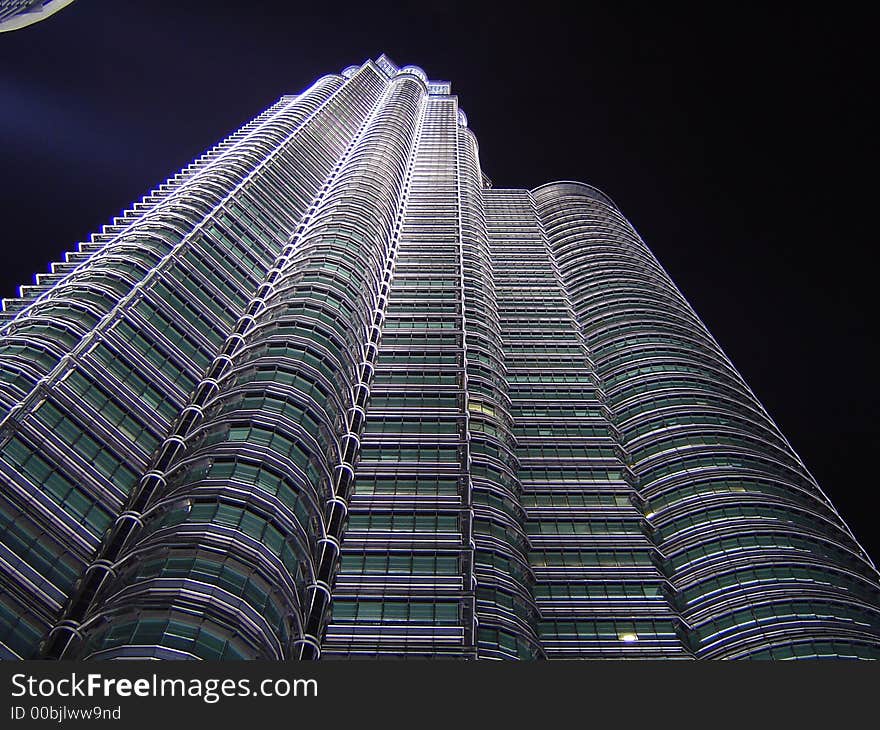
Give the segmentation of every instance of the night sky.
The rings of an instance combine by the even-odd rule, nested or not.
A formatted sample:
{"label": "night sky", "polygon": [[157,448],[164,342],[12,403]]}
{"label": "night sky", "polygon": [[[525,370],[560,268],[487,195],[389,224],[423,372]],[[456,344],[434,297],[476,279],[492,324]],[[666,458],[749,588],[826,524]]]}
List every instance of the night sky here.
{"label": "night sky", "polygon": [[0,204],[4,236],[0,296],[13,296],[18,286],[197,155],[286,93],[300,92],[320,76],[386,53],[399,64],[420,64],[432,79],[450,80],[480,142],[482,167],[498,187],[531,187],[556,179],[583,179],[608,193],[641,233],[874,558],[880,561],[879,496],[873,472],[877,433],[876,318],[873,217],[876,185],[863,182],[876,165],[875,118],[868,113],[875,93],[873,24],[863,17],[803,9],[767,12],[726,5],[699,10],[642,3],[623,8],[536,2],[527,13],[520,3],[394,3],[363,2],[349,9],[336,2],[249,2],[80,0],[54,17],[27,29],[0,35]]}

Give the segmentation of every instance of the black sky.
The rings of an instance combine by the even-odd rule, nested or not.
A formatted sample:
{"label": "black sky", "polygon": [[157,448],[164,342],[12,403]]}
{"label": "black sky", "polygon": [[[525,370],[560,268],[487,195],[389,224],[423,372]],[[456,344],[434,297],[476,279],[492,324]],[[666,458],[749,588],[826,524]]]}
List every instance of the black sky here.
{"label": "black sky", "polygon": [[587,3],[414,3],[264,2],[79,0],[56,16],[28,29],[0,35],[0,206],[4,235],[0,296],[13,296],[17,286],[191,159],[284,94],[302,90],[321,75],[387,52],[398,64],[420,64],[432,78],[451,80],[480,142],[482,166],[497,186],[530,187],[555,179],[584,179],[610,194],[653,249],[874,558],[880,560],[879,497],[873,472],[877,433],[875,248],[873,224],[876,116],[869,113],[876,90],[873,26],[866,17],[823,9],[746,9],[728,4],[681,9],[658,3],[598,5]]}

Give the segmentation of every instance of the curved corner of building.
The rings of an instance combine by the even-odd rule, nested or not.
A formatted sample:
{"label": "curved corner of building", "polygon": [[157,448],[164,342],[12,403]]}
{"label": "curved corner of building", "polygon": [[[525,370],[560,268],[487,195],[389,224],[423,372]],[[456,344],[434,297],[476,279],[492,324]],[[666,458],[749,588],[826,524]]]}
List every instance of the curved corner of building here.
{"label": "curved corner of building", "polygon": [[600,202],[619,210],[615,202],[606,194],[594,186],[579,181],[567,180],[549,182],[532,189],[530,193],[538,202],[552,196],[577,196],[586,197]]}

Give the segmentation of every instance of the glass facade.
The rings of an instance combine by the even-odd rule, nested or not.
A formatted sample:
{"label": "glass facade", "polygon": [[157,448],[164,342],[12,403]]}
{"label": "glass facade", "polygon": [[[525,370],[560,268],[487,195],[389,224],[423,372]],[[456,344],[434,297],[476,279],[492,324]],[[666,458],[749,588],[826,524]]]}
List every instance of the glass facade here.
{"label": "glass facade", "polygon": [[218,658],[319,659],[414,657],[463,659],[880,657],[880,588],[876,569],[793,450],[649,250],[609,198],[586,184],[561,181],[530,190],[494,189],[480,168],[477,142],[448,84],[383,57],[320,79],[302,94],[286,96],[151,193],[3,304],[0,321],[0,653],[4,658]]}
{"label": "glass facade", "polygon": [[45,19],[71,4],[75,0],[0,0],[0,32],[9,31],[25,27]]}

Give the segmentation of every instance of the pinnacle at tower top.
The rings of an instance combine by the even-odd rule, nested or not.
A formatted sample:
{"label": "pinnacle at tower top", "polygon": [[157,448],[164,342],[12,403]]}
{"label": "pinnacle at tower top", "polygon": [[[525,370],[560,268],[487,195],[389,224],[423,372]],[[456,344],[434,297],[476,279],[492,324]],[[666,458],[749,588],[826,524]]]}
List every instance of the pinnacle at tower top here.
{"label": "pinnacle at tower top", "polygon": [[505,658],[880,658],[880,587],[874,566],[793,450],[651,252],[607,196],[582,182],[555,182],[530,190],[493,188],[480,168],[477,143],[449,85],[383,57],[322,78],[300,95],[286,96],[154,191],[4,304],[0,336],[0,650],[5,657],[304,658],[388,657]]}

